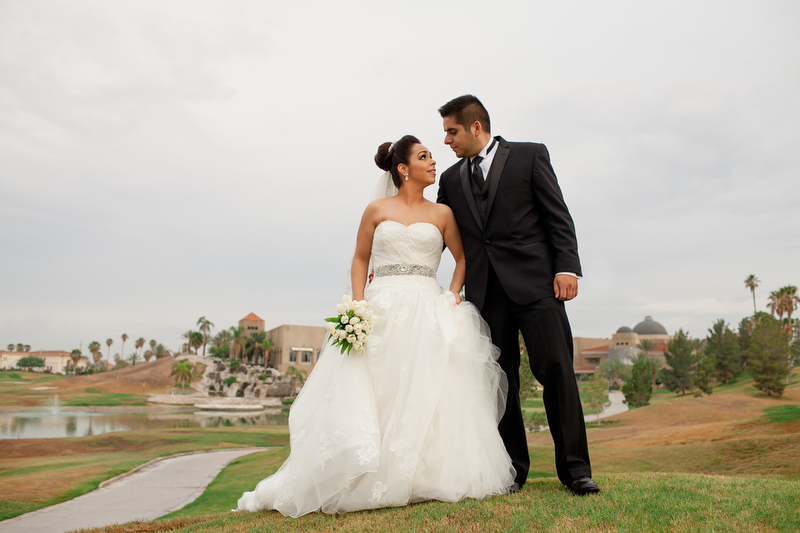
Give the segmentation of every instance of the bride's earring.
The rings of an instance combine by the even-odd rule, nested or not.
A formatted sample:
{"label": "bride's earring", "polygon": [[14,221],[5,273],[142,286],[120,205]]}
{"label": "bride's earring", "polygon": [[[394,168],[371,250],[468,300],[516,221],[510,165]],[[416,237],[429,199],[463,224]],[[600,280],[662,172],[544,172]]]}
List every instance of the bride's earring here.
{"label": "bride's earring", "polygon": [[408,181],[409,177],[408,179],[408,175],[405,175],[405,181]]}

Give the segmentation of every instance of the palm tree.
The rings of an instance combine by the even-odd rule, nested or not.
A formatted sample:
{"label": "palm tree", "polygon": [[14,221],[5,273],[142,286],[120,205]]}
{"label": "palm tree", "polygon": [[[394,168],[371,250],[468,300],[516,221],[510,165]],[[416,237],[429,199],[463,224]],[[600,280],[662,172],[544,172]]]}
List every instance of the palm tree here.
{"label": "palm tree", "polygon": [[262,352],[264,356],[262,363],[265,366],[267,366],[268,360],[269,352],[274,346],[273,341],[269,339],[265,339],[262,344]]}
{"label": "palm tree", "polygon": [[70,358],[72,362],[73,370],[75,373],[77,370],[77,366],[80,362],[82,355],[81,351],[78,349],[73,349],[70,354]]}
{"label": "palm tree", "polygon": [[88,346],[88,350],[92,353],[94,363],[98,370],[100,369],[99,364],[102,358],[102,354],[100,353],[101,347],[100,343],[96,341],[92,341]]}
{"label": "palm tree", "polygon": [[122,357],[124,357],[124,345],[127,339],[129,338],[127,334],[125,333],[123,333],[121,337],[122,341],[121,354]]}
{"label": "palm tree", "polygon": [[203,350],[203,357],[205,357],[206,351],[206,346],[208,342],[208,337],[210,334],[211,328],[215,325],[203,316],[198,319],[197,324],[199,326],[199,330],[202,334],[203,338],[203,344],[202,342]]}
{"label": "palm tree", "polygon": [[747,288],[751,290],[752,295],[753,299],[754,311],[754,315],[757,311],[756,306],[755,292],[755,288],[760,284],[760,281],[755,275],[751,274],[745,279],[744,283]]}
{"label": "palm tree", "polygon": [[108,347],[107,359],[110,361],[111,360],[110,355],[110,347],[111,347],[113,343],[113,339],[110,338],[106,340],[106,343]]}
{"label": "palm tree", "polygon": [[194,332],[191,332],[191,335],[188,344],[191,348],[194,348],[194,353],[197,354],[199,347],[203,345],[203,334],[198,331]]}
{"label": "palm tree", "polygon": [[19,342],[16,346],[16,351],[19,352],[24,352],[24,345],[20,343]]}
{"label": "palm tree", "polygon": [[251,340],[249,344],[251,344],[252,356],[251,363],[258,364],[260,355],[261,357],[264,353],[264,343],[268,341],[266,338],[266,332],[256,332],[251,335]]}
{"label": "palm tree", "polygon": [[[788,332],[789,342],[791,343],[794,337],[793,332],[793,322],[792,315],[800,305],[800,298],[797,293],[798,291],[797,287],[792,285],[780,288],[777,292],[777,300],[776,311],[782,316],[784,312],[788,316],[784,323],[784,329]],[[794,355],[790,349],[788,361],[787,385],[791,384],[791,378],[793,365]]]}
{"label": "palm tree", "polygon": [[130,362],[131,366],[135,366],[136,363],[140,360],[139,358],[139,354],[135,351],[131,352],[127,358],[128,361]]}
{"label": "palm tree", "polygon": [[299,370],[293,366],[289,366],[284,374],[292,377],[292,390],[295,391],[298,384],[301,388],[306,378],[307,374],[306,370]]}
{"label": "palm tree", "polygon": [[145,339],[140,337],[140,338],[135,341],[135,349],[141,352],[141,350],[146,342]]}
{"label": "palm tree", "polygon": [[192,330],[188,330],[181,334],[181,338],[185,339],[187,341],[184,345],[187,353],[191,353],[191,344],[192,336],[195,332],[194,333]]}
{"label": "palm tree", "polygon": [[24,350],[24,352],[29,353],[31,350],[31,346],[26,344],[23,348]]}
{"label": "palm tree", "polygon": [[231,330],[224,329],[219,332],[213,337],[212,342],[216,348],[220,348],[227,342],[232,341],[232,335]]}
{"label": "palm tree", "polygon": [[149,343],[151,350],[155,351],[157,344],[156,340],[150,340]]}
{"label": "palm tree", "polygon": [[231,327],[231,331],[233,338],[233,360],[239,355],[243,354],[245,348],[246,348],[248,336],[246,330],[244,326],[240,326],[236,327]]}
{"label": "palm tree", "polygon": [[9,344],[7,345],[7,349],[9,352],[13,352],[14,350],[14,344]]}
{"label": "palm tree", "polygon": [[182,390],[186,383],[190,383],[192,381],[193,367],[188,359],[184,359],[177,363],[174,364],[171,375],[175,375],[176,383],[180,383]]}

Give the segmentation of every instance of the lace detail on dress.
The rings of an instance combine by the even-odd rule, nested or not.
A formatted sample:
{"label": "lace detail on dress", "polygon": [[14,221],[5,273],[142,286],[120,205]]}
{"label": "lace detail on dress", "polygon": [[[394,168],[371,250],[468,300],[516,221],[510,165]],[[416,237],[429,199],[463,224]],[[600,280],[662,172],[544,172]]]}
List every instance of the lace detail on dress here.
{"label": "lace detail on dress", "polygon": [[340,443],[344,440],[344,435],[341,431],[337,430],[334,434],[332,438],[325,434],[320,434],[320,470],[323,472],[328,464],[333,461],[334,455],[331,448]]}
{"label": "lace detail on dress", "polygon": [[363,466],[379,455],[379,450],[378,443],[380,439],[380,429],[378,425],[377,417],[373,411],[366,406],[361,410],[365,417],[365,422],[358,427],[362,432],[365,442],[360,446],[356,452],[356,456],[359,460],[359,464]]}
{"label": "lace detail on dress", "polygon": [[386,485],[379,481],[377,481],[373,484],[372,491],[372,497],[368,501],[371,503],[378,503],[389,488]]}

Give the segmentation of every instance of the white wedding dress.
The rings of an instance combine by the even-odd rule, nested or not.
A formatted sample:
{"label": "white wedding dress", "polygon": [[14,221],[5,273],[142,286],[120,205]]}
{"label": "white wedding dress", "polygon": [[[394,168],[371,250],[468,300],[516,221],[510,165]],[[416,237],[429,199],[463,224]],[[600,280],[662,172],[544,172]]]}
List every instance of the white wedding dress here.
{"label": "white wedding dress", "polygon": [[504,493],[513,482],[514,471],[496,427],[505,407],[506,378],[496,361],[498,350],[491,344],[487,327],[474,306],[466,302],[454,307],[453,295],[442,290],[433,276],[440,262],[443,240],[436,225],[421,222],[409,226],[386,220],[375,228],[371,259],[376,276],[364,295],[379,322],[368,336],[365,355],[343,355],[329,345],[323,348],[317,365],[292,406],[289,418],[291,454],[277,472],[238,499],[239,510],[274,509],[292,518],[314,511],[337,513],[406,504],[426,500],[455,501]]}

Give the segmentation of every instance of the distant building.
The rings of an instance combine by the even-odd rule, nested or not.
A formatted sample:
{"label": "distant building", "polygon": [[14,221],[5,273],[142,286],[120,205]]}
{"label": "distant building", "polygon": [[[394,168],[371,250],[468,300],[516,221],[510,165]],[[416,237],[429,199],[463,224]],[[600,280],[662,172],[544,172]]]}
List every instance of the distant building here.
{"label": "distant building", "polygon": [[251,313],[239,321],[239,326],[244,327],[249,336],[252,336],[253,333],[264,332],[265,330],[265,321],[253,313]]}
{"label": "distant building", "polygon": [[[23,358],[31,356],[43,359],[45,363],[45,367],[33,368],[32,370],[40,372],[48,372],[66,374],[67,368],[72,366],[72,361],[70,357],[70,353],[62,350],[43,350],[27,352],[21,352],[0,350],[0,369],[7,370],[22,370],[17,365],[18,361]],[[84,355],[78,364],[78,368],[86,368],[88,359]]]}
{"label": "distant building", "polygon": [[652,316],[646,316],[643,321],[632,328],[625,326],[621,327],[608,339],[575,337],[574,342],[574,355],[573,366],[576,374],[593,374],[598,366],[610,358],[616,358],[629,365],[640,351],[638,347],[642,341],[647,340],[654,346],[647,352],[663,359],[663,353],[672,337],[663,325],[653,320]]}
{"label": "distant building", "polygon": [[268,366],[277,369],[284,374],[291,365],[298,370],[304,370],[309,374],[318,361],[327,333],[326,327],[289,325],[283,325],[266,332],[267,336],[273,343],[273,348],[269,350],[268,361]]}

